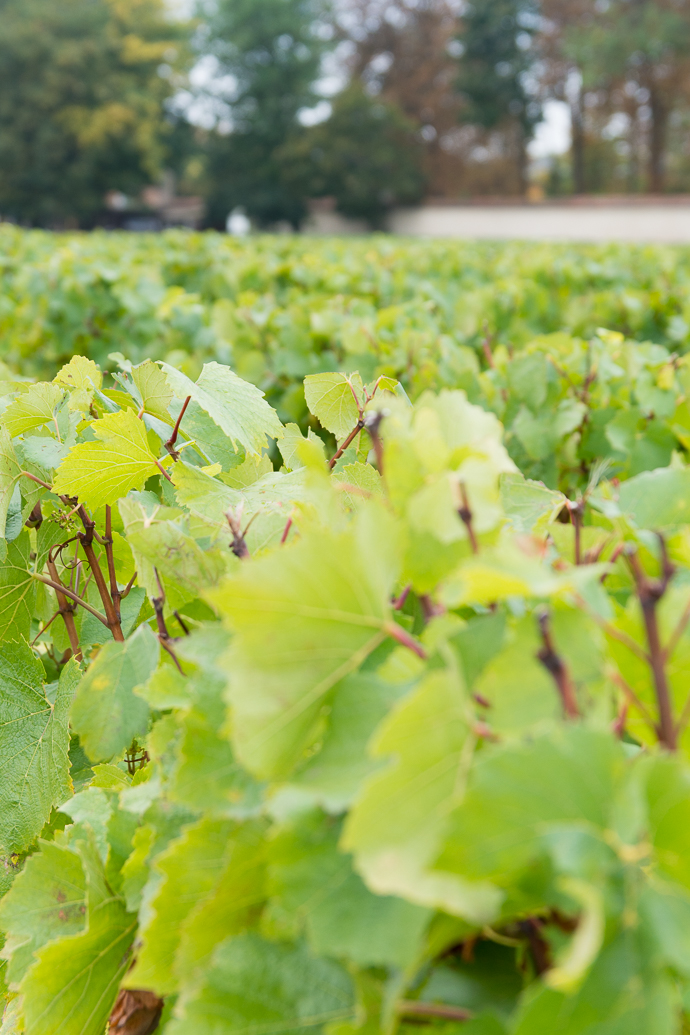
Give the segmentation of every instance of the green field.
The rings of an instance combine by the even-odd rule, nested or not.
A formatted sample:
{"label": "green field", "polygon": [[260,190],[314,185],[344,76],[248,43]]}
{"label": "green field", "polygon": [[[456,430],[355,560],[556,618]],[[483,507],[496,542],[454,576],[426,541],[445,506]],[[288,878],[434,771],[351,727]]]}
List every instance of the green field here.
{"label": "green field", "polygon": [[684,1035],[690,1022],[690,366],[686,353],[685,252],[668,250],[258,238],[243,243],[211,235],[57,237],[4,228],[0,427],[0,1035],[382,1035],[629,1035]]}

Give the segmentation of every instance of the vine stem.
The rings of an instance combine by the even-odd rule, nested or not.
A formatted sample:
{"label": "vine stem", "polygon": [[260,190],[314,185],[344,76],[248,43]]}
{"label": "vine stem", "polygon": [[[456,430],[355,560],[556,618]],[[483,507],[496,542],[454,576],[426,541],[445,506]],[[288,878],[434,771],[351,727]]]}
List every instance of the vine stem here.
{"label": "vine stem", "polygon": [[175,446],[182,419],[191,400],[192,396],[187,396],[184,401],[170,437],[164,446],[168,453],[176,460],[179,458],[179,453],[175,448]]}
{"label": "vine stem", "polygon": [[675,751],[677,747],[677,729],[674,721],[670,690],[666,669],[666,653],[662,647],[658,621],[657,606],[664,595],[675,569],[669,560],[664,539],[660,534],[662,561],[661,579],[649,578],[643,570],[636,552],[629,553],[628,558],[640,604],[647,640],[649,659],[658,710],[658,721],[657,734],[660,742],[670,751]]}
{"label": "vine stem", "polygon": [[106,504],[105,511],[105,528],[104,547],[106,555],[110,585],[110,594],[118,622],[121,622],[120,604],[121,596],[118,586],[115,570],[113,547],[112,530],[112,515],[110,506]]}
{"label": "vine stem", "polygon": [[466,1021],[471,1019],[475,1016],[473,1012],[464,1008],[445,1004],[441,1004],[411,1000],[400,1000],[396,1005],[396,1012],[401,1015],[434,1018],[458,1021]]}
{"label": "vine stem", "polygon": [[352,430],[343,441],[336,451],[334,455],[329,462],[329,469],[332,470],[337,462],[364,426],[364,421],[360,418]]}
{"label": "vine stem", "polygon": [[52,588],[58,593],[62,594],[75,602],[89,612],[106,626],[109,625],[108,621],[99,611],[94,608],[70,589],[48,577],[34,573],[31,576],[38,581],[42,582]]}
{"label": "vine stem", "polygon": [[580,714],[575,689],[566,662],[557,652],[552,638],[548,611],[543,610],[538,618],[543,645],[537,654],[538,659],[554,679],[561,701],[565,717],[569,719],[577,719]]}

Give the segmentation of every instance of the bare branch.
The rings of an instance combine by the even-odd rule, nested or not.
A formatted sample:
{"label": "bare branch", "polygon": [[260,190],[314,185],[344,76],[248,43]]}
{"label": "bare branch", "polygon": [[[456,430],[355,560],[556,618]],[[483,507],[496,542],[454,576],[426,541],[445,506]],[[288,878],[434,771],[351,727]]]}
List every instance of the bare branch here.
{"label": "bare branch", "polygon": [[579,718],[580,713],[575,690],[566,662],[556,651],[551,634],[549,615],[548,611],[544,610],[539,614],[538,619],[543,645],[537,654],[538,659],[554,679],[561,701],[565,717],[569,719]]}

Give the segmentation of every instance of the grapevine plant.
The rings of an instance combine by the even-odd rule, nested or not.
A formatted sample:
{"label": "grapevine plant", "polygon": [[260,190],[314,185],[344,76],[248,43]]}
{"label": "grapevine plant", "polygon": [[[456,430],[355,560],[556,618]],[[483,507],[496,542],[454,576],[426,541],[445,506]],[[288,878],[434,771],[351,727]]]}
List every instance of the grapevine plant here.
{"label": "grapevine plant", "polygon": [[[651,377],[643,352],[630,383],[665,405],[678,435],[660,463],[632,466],[627,457],[576,454],[591,430],[590,399],[602,393],[614,417],[627,411],[608,385],[616,376],[602,340],[597,368],[586,351],[567,370],[556,355],[543,387],[528,366],[512,386],[502,357],[492,352],[486,378],[504,409],[534,406],[533,419],[546,419],[548,390],[562,370],[581,406],[564,419],[573,448],[557,456],[559,489],[525,476],[507,450],[500,419],[458,390],[424,391],[413,405],[394,377],[322,372],[305,377],[311,430],[282,422],[259,389],[214,360],[195,380],[166,362],[127,362],[107,376],[88,358],[75,355],[51,382],[5,381],[0,404],[0,914],[5,1009],[1,1035],[147,1035],[279,1035],[405,1035],[673,1035],[682,1031],[690,1004],[690,478],[683,447],[688,421],[681,362],[667,358]],[[641,409],[635,427],[618,420],[618,444],[656,419]]]}

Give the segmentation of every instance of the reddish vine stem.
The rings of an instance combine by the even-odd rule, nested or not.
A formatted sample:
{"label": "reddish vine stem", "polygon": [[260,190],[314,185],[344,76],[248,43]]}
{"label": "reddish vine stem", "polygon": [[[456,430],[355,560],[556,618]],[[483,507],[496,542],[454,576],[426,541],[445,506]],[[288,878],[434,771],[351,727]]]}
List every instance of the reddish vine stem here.
{"label": "reddish vine stem", "polygon": [[176,462],[179,458],[179,452],[175,448],[176,442],[180,427],[181,421],[191,400],[191,396],[187,396],[184,401],[170,437],[168,441],[163,446]]}
{"label": "reddish vine stem", "polygon": [[108,626],[107,619],[96,609],[77,594],[61,583],[42,575],[34,573],[32,577],[38,581],[42,582],[72,600],[90,613],[104,625]]}
{"label": "reddish vine stem", "polygon": [[285,543],[293,523],[292,516],[287,521],[281,537],[280,543],[281,545]]}
{"label": "reddish vine stem", "polygon": [[636,552],[628,553],[628,561],[632,572],[638,599],[640,603],[647,640],[649,659],[657,704],[658,714],[657,734],[660,742],[670,751],[675,751],[677,747],[677,729],[674,721],[670,690],[665,665],[666,657],[661,642],[657,611],[657,605],[664,595],[675,570],[668,557],[664,538],[659,534],[661,549],[661,578],[650,578],[643,570]]}
{"label": "reddish vine stem", "polygon": [[471,548],[473,554],[479,553],[479,545],[473,525],[473,515],[469,503],[468,495],[465,484],[461,482],[459,488],[462,502],[460,508],[458,508],[458,514],[466,528]]}
{"label": "reddish vine stem", "polygon": [[472,1011],[456,1006],[426,1002],[415,1000],[400,1000],[396,1005],[396,1012],[402,1016],[435,1018],[456,1021],[466,1021],[471,1019],[475,1016]]}
{"label": "reddish vine stem", "polygon": [[364,427],[364,421],[360,418],[352,430],[342,442],[329,462],[329,469],[332,470],[337,462],[352,442],[357,435]]}
{"label": "reddish vine stem", "polygon": [[552,638],[548,611],[544,610],[540,614],[538,618],[543,645],[537,654],[537,658],[553,678],[561,700],[564,714],[567,719],[577,719],[580,714],[575,689],[566,662],[557,652]]}
{"label": "reddish vine stem", "polygon": [[55,589],[58,605],[68,636],[73,656],[79,661],[83,659],[74,617],[75,605],[69,602],[64,588],[59,590],[56,586],[62,586],[55,562],[48,558],[47,565],[51,577],[55,584]]}
{"label": "reddish vine stem", "polygon": [[109,575],[110,587],[110,594],[118,621],[121,622],[120,602],[121,598],[121,594],[118,587],[115,570],[112,533],[112,515],[110,506],[106,504],[105,511],[105,526],[104,547],[106,556]]}
{"label": "reddish vine stem", "polygon": [[157,568],[154,567],[154,571],[159,590],[159,596],[151,599],[155,614],[158,631],[158,638],[161,645],[172,658],[179,672],[184,675],[183,669],[172,646],[173,639],[170,637],[164,617],[164,612],[165,592],[161,582]]}
{"label": "reddish vine stem", "polygon": [[412,651],[425,661],[427,655],[424,649],[410,634],[394,621],[389,621],[384,624],[384,631],[401,645],[406,647]]}

